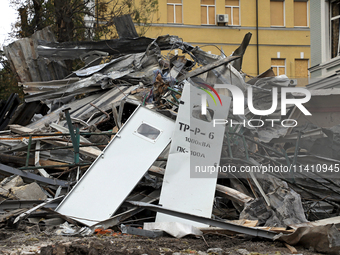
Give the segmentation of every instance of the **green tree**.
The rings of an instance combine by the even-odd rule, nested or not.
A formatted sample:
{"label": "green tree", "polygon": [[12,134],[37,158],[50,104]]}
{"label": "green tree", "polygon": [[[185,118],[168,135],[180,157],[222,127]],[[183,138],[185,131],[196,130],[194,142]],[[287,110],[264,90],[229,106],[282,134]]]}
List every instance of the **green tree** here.
{"label": "green tree", "polygon": [[117,38],[117,34],[113,22],[114,18],[121,15],[130,14],[134,22],[140,26],[139,32],[141,36],[145,34],[150,23],[153,21],[154,15],[158,9],[158,0],[142,0],[138,1],[132,0],[23,0],[10,0],[18,11],[18,18],[11,36],[17,38],[30,36],[36,31],[48,26],[52,26],[58,42],[91,40],[110,39]]}

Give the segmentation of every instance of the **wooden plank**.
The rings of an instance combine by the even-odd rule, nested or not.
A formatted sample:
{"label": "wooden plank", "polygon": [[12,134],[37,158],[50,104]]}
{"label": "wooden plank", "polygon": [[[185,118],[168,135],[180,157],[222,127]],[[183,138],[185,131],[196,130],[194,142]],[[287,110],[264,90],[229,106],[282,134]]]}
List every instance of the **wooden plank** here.
{"label": "wooden plank", "polygon": [[[88,156],[95,159],[96,158],[100,155],[101,155],[102,151],[98,149],[94,149],[90,147],[80,147],[79,150],[80,153]],[[49,140],[44,140],[44,142],[55,145],[60,146],[69,146],[73,144],[71,143],[61,141],[51,140],[53,139],[47,139]],[[72,147],[71,149],[73,150]]]}
{"label": "wooden plank", "polygon": [[[233,235],[238,233],[228,230],[216,227],[207,227],[203,228],[198,228],[205,234],[222,234]],[[258,220],[252,221],[254,220],[248,220],[242,219],[240,220],[226,221],[226,222],[247,227],[256,227]]]}
{"label": "wooden plank", "polygon": [[[88,156],[92,158],[96,158],[101,154],[101,150],[95,148],[87,147],[80,147],[79,149],[80,153],[81,153]],[[47,143],[52,144],[59,146],[70,146],[70,143],[65,142],[61,141],[57,141],[52,139],[51,137],[47,137],[39,136],[39,134],[36,134],[38,135],[32,137],[32,139],[38,139],[42,140]],[[35,130],[25,127],[20,128],[17,124],[15,130],[22,132],[24,129],[27,133],[31,133]],[[21,138],[16,138],[19,139]]]}
{"label": "wooden plank", "polygon": [[284,243],[287,248],[289,249],[292,254],[298,254],[297,250],[295,250],[297,249],[292,246],[286,243]]}
{"label": "wooden plank", "polygon": [[29,134],[33,132],[34,130],[30,128],[25,127],[17,124],[11,124],[13,125],[9,125],[9,127],[11,131],[11,132],[22,135],[25,134]]}
{"label": "wooden plank", "polygon": [[[253,200],[253,198],[242,193],[234,189],[221,185],[217,184],[216,187],[216,191],[217,191],[225,195],[228,199],[238,202],[242,204],[246,203],[252,200]],[[166,169],[158,167],[152,165],[148,171],[150,175],[151,174],[159,177],[163,177]]]}
{"label": "wooden plank", "polygon": [[[7,154],[4,154],[0,153],[0,163],[7,164],[12,164],[16,165],[21,166],[25,165],[26,161],[26,159],[25,157],[15,156]],[[39,162],[42,167],[46,166],[59,165],[65,165],[65,167],[56,167],[52,169],[55,169],[64,171],[68,170],[67,163],[63,163],[51,160],[39,159]],[[34,161],[32,157],[29,161],[29,165],[32,166],[34,165]]]}
{"label": "wooden plank", "polygon": [[286,234],[292,233],[296,230],[291,229],[287,230],[286,228],[280,227],[256,227],[259,229],[266,230],[274,232]]}
{"label": "wooden plank", "polygon": [[250,227],[256,227],[258,223],[258,220],[253,220],[241,219],[239,220],[235,220],[229,221],[227,222],[233,223],[239,225]]}
{"label": "wooden plank", "polygon": [[253,200],[253,198],[249,196],[248,196],[243,193],[231,188],[218,184],[216,186],[216,191],[217,191],[222,194],[229,199],[236,202],[240,202],[243,204],[244,204]]}

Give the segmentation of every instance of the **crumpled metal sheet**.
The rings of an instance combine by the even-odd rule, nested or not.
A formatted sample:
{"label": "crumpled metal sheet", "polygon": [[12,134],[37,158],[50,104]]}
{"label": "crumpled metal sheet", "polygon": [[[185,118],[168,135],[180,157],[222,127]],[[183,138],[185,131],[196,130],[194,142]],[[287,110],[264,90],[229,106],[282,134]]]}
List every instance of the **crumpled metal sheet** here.
{"label": "crumpled metal sheet", "polygon": [[19,78],[19,81],[23,82],[44,81],[56,80],[63,79],[68,73],[65,63],[62,61],[51,61],[45,58],[41,57],[37,51],[38,39],[44,38],[46,41],[53,42],[57,42],[51,28],[50,27],[46,27],[41,30],[35,32],[32,36],[18,40],[14,42],[9,45],[4,47],[4,52],[8,60],[15,69],[15,71]]}
{"label": "crumpled metal sheet", "polygon": [[258,135],[259,141],[266,143],[269,143],[273,138],[277,138],[285,136],[287,132],[287,127],[283,127],[279,125],[275,124],[274,123],[273,127],[268,126],[263,128],[258,129]]}
{"label": "crumpled metal sheet", "polygon": [[270,207],[266,206],[265,200],[261,197],[247,203],[240,215],[240,219],[259,220],[259,225],[263,224],[268,227],[272,226],[279,227],[285,227],[294,224],[302,223],[307,221],[306,217],[305,217],[300,195],[292,189],[288,187],[287,183],[275,177],[271,176],[263,178],[263,174],[256,174],[270,204]]}
{"label": "crumpled metal sheet", "polygon": [[48,43],[44,41],[38,41],[39,45],[37,46],[38,54],[49,59],[58,60],[72,59],[76,59],[88,52],[95,51],[101,51],[109,53],[111,55],[129,54],[134,53],[145,52],[150,44],[154,42],[158,45],[161,50],[173,49],[180,45],[183,42],[176,36],[164,35],[166,36],[160,36],[156,39],[144,37],[132,38],[134,39],[125,38],[109,40],[104,40],[96,42],[75,42],[53,43]]}
{"label": "crumpled metal sheet", "polygon": [[59,80],[46,81],[42,82],[27,82],[23,83],[19,82],[18,85],[23,87],[23,93],[31,95],[40,93],[45,92],[53,92],[66,86],[74,83],[80,80],[80,78],[76,77],[75,78],[71,78]]}
{"label": "crumpled metal sheet", "polygon": [[79,70],[74,72],[77,76],[88,76],[97,72],[101,70],[105,67],[111,63],[110,61],[110,63],[106,63],[94,66],[88,67],[89,68]]}
{"label": "crumpled metal sheet", "polygon": [[290,83],[290,79],[285,75],[279,75],[281,76],[269,77],[265,77],[258,80],[255,84],[255,86],[262,87],[266,87],[266,88],[274,86],[287,87],[288,87]]}
{"label": "crumpled metal sheet", "polygon": [[[101,71],[101,73],[110,75],[116,71],[124,72],[133,68],[134,67],[138,66],[144,54],[142,53],[139,53],[135,54],[130,54],[117,58],[114,59],[107,63],[102,64],[82,69],[79,70],[74,72],[77,76],[88,76],[98,72]],[[111,78],[114,79],[116,78]]]}

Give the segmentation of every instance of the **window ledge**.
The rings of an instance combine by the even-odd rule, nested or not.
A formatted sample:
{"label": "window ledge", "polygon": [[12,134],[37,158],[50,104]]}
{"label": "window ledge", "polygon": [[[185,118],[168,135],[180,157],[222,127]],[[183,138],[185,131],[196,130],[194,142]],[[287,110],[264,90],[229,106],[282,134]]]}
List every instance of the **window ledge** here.
{"label": "window ledge", "polygon": [[307,29],[310,29],[310,27],[308,26],[294,26],[294,28],[298,28],[305,29],[303,28]]}
{"label": "window ledge", "polygon": [[338,56],[336,57],[331,59],[316,66],[310,68],[309,71],[312,72],[317,71],[323,69],[328,69],[338,65],[340,65],[340,56]]}

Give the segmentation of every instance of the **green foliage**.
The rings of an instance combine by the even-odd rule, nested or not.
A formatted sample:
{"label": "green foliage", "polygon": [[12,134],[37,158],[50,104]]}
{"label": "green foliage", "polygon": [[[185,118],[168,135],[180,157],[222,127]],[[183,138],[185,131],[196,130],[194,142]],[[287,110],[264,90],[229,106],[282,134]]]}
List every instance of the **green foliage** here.
{"label": "green foliage", "polygon": [[11,0],[12,4],[17,8],[19,16],[11,36],[19,38],[26,37],[31,35],[36,31],[48,26],[52,26],[58,42],[108,39],[113,39],[118,37],[113,22],[114,18],[121,15],[130,14],[133,20],[142,29],[139,29],[140,36],[145,34],[158,9],[158,0],[142,0],[138,1],[132,0]]}
{"label": "green foliage", "polygon": [[138,25],[139,29],[139,34],[141,35],[145,35],[150,26],[150,21],[152,21],[154,17],[153,16],[158,10],[158,0],[141,0],[140,7],[133,10],[132,15],[134,22]]}

